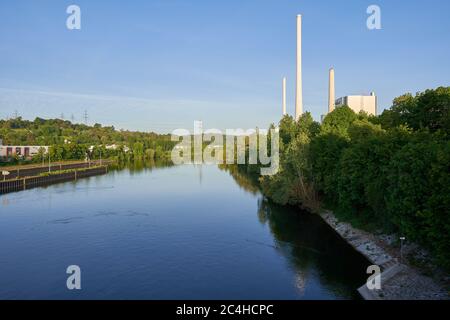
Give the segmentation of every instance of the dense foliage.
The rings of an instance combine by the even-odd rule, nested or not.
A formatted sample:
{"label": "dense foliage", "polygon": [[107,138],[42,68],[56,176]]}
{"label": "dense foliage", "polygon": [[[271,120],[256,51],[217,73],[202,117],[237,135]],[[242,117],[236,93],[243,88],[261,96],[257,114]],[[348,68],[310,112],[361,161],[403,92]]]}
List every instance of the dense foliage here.
{"label": "dense foliage", "polygon": [[396,232],[424,245],[433,251],[439,263],[450,269],[450,139],[450,87],[426,91],[415,96],[408,94],[394,100],[393,106],[378,117],[356,114],[346,106],[340,107],[327,115],[321,125],[313,121],[310,114],[306,113],[296,122],[288,115],[280,121],[280,170],[276,175],[260,178],[263,192],[277,203],[299,205],[314,210],[324,205],[333,209],[337,215],[361,227],[372,229],[376,228]]}
{"label": "dense foliage", "polygon": [[[74,124],[69,121],[54,119],[48,120],[37,118],[33,121],[24,120],[20,118],[5,120],[0,120],[0,137],[5,145],[34,145],[51,146],[50,155],[52,160],[76,160],[85,159],[87,155],[92,159],[115,157],[119,159],[162,159],[167,157],[174,144],[170,139],[170,135],[159,135],[155,133],[136,132],[117,130],[113,127],[104,127],[98,123],[93,126],[81,124]],[[42,154],[35,156],[34,161],[41,161]],[[112,145],[116,148],[107,147]],[[12,159],[18,161],[20,159]]]}

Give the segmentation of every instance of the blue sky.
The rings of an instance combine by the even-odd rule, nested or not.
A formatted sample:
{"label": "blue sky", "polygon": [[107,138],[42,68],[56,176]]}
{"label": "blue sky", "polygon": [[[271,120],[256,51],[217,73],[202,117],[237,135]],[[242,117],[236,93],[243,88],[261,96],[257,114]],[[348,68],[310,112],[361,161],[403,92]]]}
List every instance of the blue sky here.
{"label": "blue sky", "polygon": [[[194,120],[203,120],[205,128],[241,128],[267,127],[269,123],[278,121],[281,113],[281,78],[286,75],[288,82],[288,113],[294,113],[294,98],[296,15],[303,14],[303,78],[305,107],[317,120],[327,109],[328,70],[332,65],[336,71],[336,96],[374,92],[379,96],[379,109],[389,107],[393,98],[402,94],[450,84],[450,18],[450,2],[445,0],[390,1],[372,0],[309,1],[273,0],[148,0],[144,1],[86,0],[9,0],[0,2],[0,118],[11,117],[15,110],[25,118],[71,116],[81,123],[84,110],[88,111],[90,124],[95,122],[127,129],[168,132],[176,128],[192,128]],[[82,30],[69,31],[66,27],[66,8],[72,4],[80,5],[82,13]],[[367,6],[377,4],[381,7],[382,30],[367,30]]]}

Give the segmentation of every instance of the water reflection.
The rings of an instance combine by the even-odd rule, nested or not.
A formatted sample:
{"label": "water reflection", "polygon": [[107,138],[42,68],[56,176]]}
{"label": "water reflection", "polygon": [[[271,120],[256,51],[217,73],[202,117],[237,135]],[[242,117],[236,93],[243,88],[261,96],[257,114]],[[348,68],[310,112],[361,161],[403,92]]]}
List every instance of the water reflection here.
{"label": "water reflection", "polygon": [[[296,207],[278,205],[261,196],[258,200],[258,209],[257,216],[260,223],[268,226],[274,238],[276,250],[288,260],[290,266],[296,273],[295,282],[300,294],[304,294],[310,272],[318,273],[321,284],[337,295],[350,298],[359,298],[356,289],[366,281],[367,276],[365,271],[370,263],[342,239],[317,215],[303,211]],[[235,166],[233,167],[222,167],[222,170],[227,170],[241,188],[251,193],[257,193],[259,188],[254,177],[245,174]],[[349,297],[347,285],[354,287],[354,291]]]}
{"label": "water reflection", "polygon": [[219,165],[218,168],[229,173],[233,178],[236,182],[239,187],[244,190],[254,195],[255,195],[260,193],[260,189],[258,185],[258,177],[255,175],[251,175],[241,170],[238,166],[234,165]]}
{"label": "water reflection", "polygon": [[[256,178],[235,170],[210,166],[176,166],[166,162],[135,161],[115,164],[108,174],[16,193],[3,197],[0,218],[0,250],[7,259],[0,259],[0,298],[41,299],[53,298],[62,299],[306,299],[358,298],[355,289],[364,282],[366,261],[343,241],[317,217],[294,208],[277,206],[261,196]],[[75,295],[65,288],[67,266],[75,263],[83,267],[85,288]]]}
{"label": "water reflection", "polygon": [[139,173],[145,171],[151,171],[157,169],[164,168],[168,168],[174,166],[172,162],[168,160],[148,160],[136,159],[132,161],[119,161],[114,162],[109,165],[109,171],[118,171],[127,170],[131,173]]}

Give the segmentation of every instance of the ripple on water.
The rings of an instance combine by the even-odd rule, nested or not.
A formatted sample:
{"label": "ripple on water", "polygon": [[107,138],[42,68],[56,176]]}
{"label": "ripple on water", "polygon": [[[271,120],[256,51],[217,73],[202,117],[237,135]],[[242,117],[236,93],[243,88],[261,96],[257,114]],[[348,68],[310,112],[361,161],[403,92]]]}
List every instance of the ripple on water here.
{"label": "ripple on water", "polygon": [[50,224],[68,224],[79,221],[85,218],[83,217],[70,217],[68,218],[61,219],[57,219],[49,221],[47,222]]}

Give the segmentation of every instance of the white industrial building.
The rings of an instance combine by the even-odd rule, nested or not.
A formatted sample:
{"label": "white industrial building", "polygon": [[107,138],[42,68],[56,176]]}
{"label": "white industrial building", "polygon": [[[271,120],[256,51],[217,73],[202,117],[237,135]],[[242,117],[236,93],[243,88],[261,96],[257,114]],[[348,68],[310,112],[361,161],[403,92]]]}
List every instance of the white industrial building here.
{"label": "white industrial building", "polygon": [[[377,98],[374,92],[371,92],[370,95],[350,95],[335,99],[335,72],[334,68],[330,68],[329,72],[328,95],[328,113],[331,113],[337,107],[346,105],[352,109],[356,114],[362,111],[370,115],[377,115]],[[303,112],[302,72],[302,16],[297,14],[297,28],[296,77],[295,115],[297,121]],[[286,78],[284,77],[282,81],[282,112],[283,116],[287,114],[286,105]],[[323,121],[326,115],[322,115],[321,120]]]}
{"label": "white industrial building", "polygon": [[[377,98],[374,92],[370,96],[364,95],[357,95],[345,96],[334,100],[334,103],[329,99],[328,113],[332,112],[336,108],[346,105],[356,113],[358,113],[362,111],[367,113],[369,115],[377,115]],[[322,123],[326,115],[321,115],[321,121]]]}
{"label": "white industrial building", "polygon": [[356,113],[363,111],[370,115],[377,115],[377,97],[373,91],[370,95],[353,95],[345,96],[340,98],[335,101],[335,106],[337,107],[341,106],[346,105],[352,109]]}
{"label": "white industrial building", "polygon": [[21,146],[3,145],[1,138],[0,141],[0,158],[8,158],[12,157],[17,156],[25,158],[30,158],[37,154],[39,154],[40,149],[43,148],[44,151],[45,149],[45,153],[48,153],[48,146]]}
{"label": "white industrial building", "polygon": [[329,80],[328,103],[328,113],[332,112],[336,107],[343,106],[345,105],[349,107],[356,113],[363,111],[370,115],[377,115],[377,98],[374,92],[371,92],[370,95],[350,95],[335,99],[335,72],[332,67],[329,71]]}

